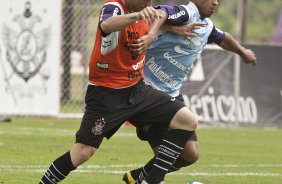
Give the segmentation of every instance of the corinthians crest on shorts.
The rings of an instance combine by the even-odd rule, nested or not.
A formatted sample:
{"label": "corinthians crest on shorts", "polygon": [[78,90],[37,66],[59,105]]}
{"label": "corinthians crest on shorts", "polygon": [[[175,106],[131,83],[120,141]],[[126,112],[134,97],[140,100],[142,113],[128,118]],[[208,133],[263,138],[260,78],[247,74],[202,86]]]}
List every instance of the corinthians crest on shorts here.
{"label": "corinthians crest on shorts", "polygon": [[[15,14],[10,24],[4,23],[2,33],[2,39],[4,42],[4,46],[6,50],[4,54],[11,67],[13,72],[16,74],[26,82],[36,75],[39,71],[46,60],[46,50],[49,43],[50,37],[50,27],[42,27],[41,23],[42,21],[41,17],[37,15],[32,12],[32,6],[30,2],[26,2],[21,14]],[[13,76],[13,74],[6,74],[6,80]]]}
{"label": "corinthians crest on shorts", "polygon": [[105,118],[99,118],[101,119],[97,119],[94,124],[94,125],[91,130],[92,133],[97,136],[101,135],[103,133],[103,129],[106,125],[106,123],[104,119]]}

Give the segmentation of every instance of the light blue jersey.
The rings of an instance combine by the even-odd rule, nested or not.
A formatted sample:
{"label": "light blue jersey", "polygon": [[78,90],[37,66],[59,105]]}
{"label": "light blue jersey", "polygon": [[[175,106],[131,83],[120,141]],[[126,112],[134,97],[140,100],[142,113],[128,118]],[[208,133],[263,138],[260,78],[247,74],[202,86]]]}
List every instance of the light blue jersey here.
{"label": "light blue jersey", "polygon": [[[189,17],[187,21],[187,14],[185,19],[182,23],[204,22],[207,24],[205,26],[193,31],[197,34],[197,37],[184,37],[168,32],[164,32],[160,34],[158,38],[150,47],[147,51],[144,72],[144,80],[146,84],[150,85],[156,89],[163,91],[169,94],[174,97],[178,96],[180,89],[183,84],[185,78],[190,70],[193,63],[196,59],[198,54],[202,52],[203,48],[208,42],[210,36],[213,30],[215,30],[213,23],[210,19],[206,18],[203,20],[200,19],[200,15],[198,9],[194,3],[191,2],[187,5],[178,6],[179,13],[171,16],[168,11],[170,21],[175,18],[179,18],[178,14],[179,15],[184,14],[184,10],[188,12]],[[219,34],[224,35],[224,33],[220,31],[216,30]]]}

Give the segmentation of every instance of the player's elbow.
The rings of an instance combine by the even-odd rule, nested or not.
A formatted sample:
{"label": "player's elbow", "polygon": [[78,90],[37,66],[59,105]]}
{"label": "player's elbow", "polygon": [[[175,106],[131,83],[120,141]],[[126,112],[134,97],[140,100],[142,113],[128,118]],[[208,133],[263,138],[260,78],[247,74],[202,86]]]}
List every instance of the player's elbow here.
{"label": "player's elbow", "polygon": [[159,9],[158,8],[159,18],[164,22],[165,22],[168,16],[166,11]]}
{"label": "player's elbow", "polygon": [[111,27],[113,26],[109,26],[111,25],[106,21],[104,21],[100,23],[100,27],[101,31],[108,34],[114,31],[112,29]]}

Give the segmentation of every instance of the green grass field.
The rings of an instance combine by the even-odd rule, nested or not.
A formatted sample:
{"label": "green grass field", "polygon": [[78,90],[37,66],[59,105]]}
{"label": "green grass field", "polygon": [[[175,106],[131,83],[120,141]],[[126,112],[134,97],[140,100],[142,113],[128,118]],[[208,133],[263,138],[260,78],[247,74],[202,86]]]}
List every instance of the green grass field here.
{"label": "green grass field", "polygon": [[[197,181],[206,184],[282,184],[282,128],[252,128],[248,127],[240,128],[221,128],[209,127],[211,128],[199,127],[198,133],[201,155],[199,160],[196,164],[166,176],[165,184],[186,184],[190,181]],[[74,135],[79,126],[80,120],[37,119],[13,119],[12,123],[0,123],[0,184],[37,184],[39,180],[44,172],[55,158],[68,151],[74,141]],[[122,184],[121,178],[123,173],[128,170],[141,166],[152,157],[152,153],[146,142],[141,142],[136,138],[134,128],[126,127],[120,129],[116,135],[109,141],[105,140],[101,147],[91,160],[80,167],[61,183],[78,184]]]}

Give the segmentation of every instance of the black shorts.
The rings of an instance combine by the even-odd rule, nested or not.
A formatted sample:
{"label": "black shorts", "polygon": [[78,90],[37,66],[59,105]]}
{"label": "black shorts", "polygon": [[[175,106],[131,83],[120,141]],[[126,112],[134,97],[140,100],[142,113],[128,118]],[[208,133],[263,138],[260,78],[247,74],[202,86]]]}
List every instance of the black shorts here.
{"label": "black shorts", "polygon": [[76,134],[76,143],[82,143],[97,148],[99,147],[104,137],[109,139],[120,127],[125,121],[130,121],[135,127],[142,128],[145,126],[151,126],[164,127],[167,129],[171,120],[174,117],[175,113],[186,105],[176,100],[164,93],[156,90],[146,85],[141,81],[133,86],[121,89],[115,89],[99,86],[89,85],[86,92],[85,101],[86,106],[84,116],[83,116],[80,128]]}
{"label": "black shorts", "polygon": [[[153,126],[148,125],[141,128],[136,128],[136,132],[139,139],[141,140],[148,141],[149,145],[150,143],[151,148],[155,148],[155,147],[159,146],[164,137],[166,136],[169,131],[169,128],[163,127],[158,127],[158,125],[151,125]],[[189,141],[197,141],[197,136],[195,131],[194,134],[190,137]],[[176,97],[177,101],[184,103],[184,99],[183,99],[182,95],[180,95]]]}

